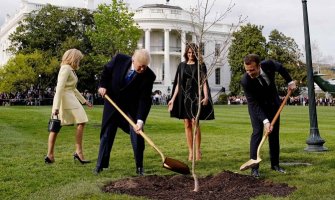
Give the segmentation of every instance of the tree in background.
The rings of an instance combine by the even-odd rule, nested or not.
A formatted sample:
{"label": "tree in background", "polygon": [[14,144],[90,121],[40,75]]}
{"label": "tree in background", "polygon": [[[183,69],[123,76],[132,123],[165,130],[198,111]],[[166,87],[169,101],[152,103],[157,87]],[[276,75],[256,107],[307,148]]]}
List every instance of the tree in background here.
{"label": "tree in background", "polygon": [[[300,86],[306,86],[306,82],[305,78],[307,73],[305,64],[300,61],[300,57],[302,56],[301,52],[293,38],[285,36],[285,35],[277,30],[270,31],[268,44],[262,33],[263,26],[259,26],[248,24],[244,26],[241,26],[240,30],[234,33],[233,36],[232,44],[229,49],[228,60],[231,67],[232,76],[230,86],[231,95],[237,95],[241,94],[240,81],[243,74],[245,72],[243,63],[243,59],[247,54],[254,53],[259,55],[263,59],[272,59],[282,63],[291,75],[293,79],[297,80]],[[281,77],[277,77],[276,82],[278,89],[280,95],[285,95],[286,91],[286,83]],[[298,96],[299,90],[296,90],[294,94]]]}
{"label": "tree in background", "polygon": [[8,61],[7,65],[3,68],[0,68],[0,92],[4,92],[8,93],[13,92],[23,92],[30,88],[32,84],[33,85],[39,85],[42,81],[45,84],[51,84],[47,82],[50,81],[47,77],[51,74],[57,72],[59,67],[58,60],[52,57],[48,59],[43,52],[36,50],[35,52],[27,54],[22,54],[20,53]]}
{"label": "tree in background", "polygon": [[263,59],[267,57],[266,44],[266,38],[262,34],[263,26],[258,26],[248,23],[247,25],[241,26],[239,31],[234,32],[231,46],[229,47],[228,60],[229,64],[231,67],[231,81],[229,86],[231,95],[238,95],[242,92],[241,88],[240,83],[241,78],[244,72],[243,58],[250,53],[254,53],[259,55]]}
{"label": "tree in background", "polygon": [[[329,55],[323,55],[323,54],[319,46],[319,43],[315,40],[314,39],[311,43],[311,50],[313,61],[313,71],[318,73],[325,74],[324,79],[328,79],[333,78],[335,77],[334,72],[334,68],[335,64],[334,57]],[[305,54],[302,59],[303,60],[305,61],[306,59]],[[305,52],[305,46],[303,46],[303,52]]]}
{"label": "tree in background", "polygon": [[[66,50],[72,48],[76,48],[82,51],[85,55],[84,65],[90,61],[89,53],[92,52],[92,47],[86,33],[86,29],[89,27],[94,26],[93,15],[89,10],[76,8],[62,9],[58,7],[50,5],[47,5],[40,10],[32,11],[24,20],[20,22],[15,32],[12,33],[9,37],[11,44],[9,51],[14,54],[19,55],[26,55],[28,56],[38,50],[43,55],[45,60],[57,60],[59,67],[61,57]],[[94,82],[94,75],[98,69],[96,69],[94,64],[91,64],[90,69],[82,65],[83,69],[78,74],[79,78],[91,83]],[[46,80],[41,83],[43,88],[49,87],[53,88],[55,86],[58,72],[58,68],[50,73],[43,73],[42,79]],[[28,62],[26,62],[27,66],[21,66],[26,69],[34,67]],[[12,68],[10,61],[4,68]],[[81,84],[85,82],[81,80],[77,88],[83,88]],[[4,70],[2,76],[6,76],[9,70]],[[96,88],[92,86],[84,89],[96,90]],[[11,61],[16,63],[17,59],[22,59],[23,58],[15,58]],[[83,71],[87,69],[87,73]]]}
{"label": "tree in background", "polygon": [[[304,64],[300,61],[300,57],[302,56],[301,52],[293,38],[285,36],[284,34],[275,29],[270,33],[269,37],[269,41],[267,44],[268,50],[268,54],[267,58],[275,60],[283,64],[290,74],[292,78],[299,81],[299,86],[306,86],[305,78],[307,75],[307,70]],[[286,87],[287,85],[285,81],[281,76],[276,76],[276,82],[278,89],[280,95],[285,95],[287,91]],[[299,90],[295,90],[295,94],[299,94]]]}
{"label": "tree in background", "polygon": [[118,53],[128,54],[132,55],[133,51],[137,48],[137,43],[141,35],[141,30],[137,27],[135,22],[133,19],[133,13],[128,10],[125,3],[121,0],[112,0],[111,5],[103,4],[99,5],[97,10],[94,14],[95,27],[89,29],[87,33],[91,42],[97,57],[95,58],[102,63],[105,63],[110,60],[110,57]]}
{"label": "tree in background", "polygon": [[[11,44],[9,51],[14,54],[28,55],[33,53],[37,50],[41,51],[46,60],[58,60],[59,67],[61,57],[66,50],[72,48],[76,48],[82,51],[85,55],[80,64],[81,68],[77,73],[80,80],[77,87],[82,91],[87,90],[91,92],[96,92],[97,83],[102,66],[117,52],[131,54],[137,46],[137,42],[141,35],[141,31],[137,28],[135,23],[132,18],[134,14],[129,12],[123,1],[113,0],[111,5],[100,5],[97,11],[94,13],[86,9],[73,8],[65,9],[50,5],[45,6],[41,10],[33,11],[21,22],[15,32],[10,35]],[[44,75],[42,80],[49,80],[42,83],[44,88],[49,87],[55,87],[58,70],[54,70],[53,73]],[[8,70],[4,70],[1,76],[5,76]],[[3,68],[13,67],[8,64]],[[28,65],[23,68],[33,68]]]}
{"label": "tree in background", "polygon": [[26,54],[34,52],[36,50],[40,50],[52,56],[60,57],[71,45],[71,49],[75,47],[79,49],[85,54],[90,52],[92,47],[85,33],[87,28],[94,25],[93,16],[89,10],[76,8],[62,9],[58,7],[50,5],[48,5],[39,10],[32,11],[24,20],[20,22],[18,27],[15,32],[10,35],[9,38],[11,42],[10,50],[13,54],[20,53]]}

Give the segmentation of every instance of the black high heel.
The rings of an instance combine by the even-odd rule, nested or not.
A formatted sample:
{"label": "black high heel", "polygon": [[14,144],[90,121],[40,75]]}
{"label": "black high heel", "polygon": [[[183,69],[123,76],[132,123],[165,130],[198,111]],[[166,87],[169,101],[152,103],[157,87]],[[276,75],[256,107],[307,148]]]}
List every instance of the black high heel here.
{"label": "black high heel", "polygon": [[78,154],[76,153],[74,153],[73,158],[74,156],[74,160],[78,160],[81,164],[86,164],[92,162],[89,160],[81,160]]}
{"label": "black high heel", "polygon": [[46,164],[51,164],[55,162],[55,160],[51,160],[47,155],[45,158],[46,159],[44,159]]}

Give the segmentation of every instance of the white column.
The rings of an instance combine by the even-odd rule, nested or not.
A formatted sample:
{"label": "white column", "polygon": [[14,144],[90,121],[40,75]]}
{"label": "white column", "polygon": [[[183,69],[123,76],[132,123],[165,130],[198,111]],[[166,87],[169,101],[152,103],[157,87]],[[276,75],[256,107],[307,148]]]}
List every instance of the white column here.
{"label": "white column", "polygon": [[187,43],[186,38],[186,33],[187,32],[183,31],[181,33],[181,61],[185,60],[184,59],[184,55],[186,46],[186,41]]}
{"label": "white column", "polygon": [[168,86],[167,87],[171,85],[170,65],[170,46],[169,37],[170,29],[165,29],[164,32],[164,86]]}
{"label": "white column", "polygon": [[150,41],[150,32],[151,30],[150,29],[146,29],[145,32],[145,44],[144,48],[150,52],[150,44],[151,46]]}

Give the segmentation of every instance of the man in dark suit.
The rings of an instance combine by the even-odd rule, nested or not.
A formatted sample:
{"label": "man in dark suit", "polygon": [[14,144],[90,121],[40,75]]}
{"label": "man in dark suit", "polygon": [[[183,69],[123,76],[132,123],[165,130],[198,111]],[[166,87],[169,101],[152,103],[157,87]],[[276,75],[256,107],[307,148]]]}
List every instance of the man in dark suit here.
{"label": "man in dark suit", "polygon": [[104,106],[100,137],[100,143],[98,159],[94,173],[98,174],[105,168],[109,167],[110,154],[116,133],[118,127],[130,135],[131,142],[133,149],[136,166],[136,173],[139,175],[143,175],[143,156],[145,144],[143,138],[138,132],[142,130],[150,110],[152,102],[151,97],[153,84],[156,77],[152,70],[147,66],[150,62],[150,55],[148,51],[144,49],[136,50],[132,57],[122,54],[118,54],[108,63],[104,67],[101,77],[99,92],[103,97],[106,93],[136,124],[137,127],[135,131],[133,128],[115,108],[107,101],[105,101]]}
{"label": "man in dark suit", "polygon": [[[280,101],[275,82],[275,73],[278,72],[285,80],[288,84],[288,90],[296,90],[296,85],[287,71],[282,64],[272,60],[267,60],[260,62],[259,56],[255,54],[249,54],[244,59],[244,67],[246,71],[241,80],[241,82],[248,104],[248,109],[253,130],[250,143],[250,158],[256,160],[257,158],[257,149],[263,134],[263,128],[267,132],[272,132],[269,135],[269,145],[270,151],[271,169],[282,173],[286,173],[284,169],[279,166],[279,154],[280,150],[279,139],[279,117],[276,123],[272,127],[270,124],[280,106]],[[251,169],[251,174],[256,177],[259,177],[259,164]]]}

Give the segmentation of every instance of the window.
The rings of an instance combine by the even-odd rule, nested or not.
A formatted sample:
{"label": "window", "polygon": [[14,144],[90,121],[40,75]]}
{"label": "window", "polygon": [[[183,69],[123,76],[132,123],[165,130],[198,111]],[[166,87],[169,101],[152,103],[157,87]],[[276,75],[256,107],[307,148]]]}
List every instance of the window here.
{"label": "window", "polygon": [[180,10],[179,10],[171,10],[171,14],[179,14],[180,16],[181,12]]}
{"label": "window", "polygon": [[163,13],[163,9],[151,9],[151,13]]}
{"label": "window", "polygon": [[215,55],[216,57],[220,55],[221,45],[217,43],[215,45]]}
{"label": "window", "polygon": [[220,68],[216,68],[215,71],[215,83],[216,85],[220,85],[220,75],[221,69]]}
{"label": "window", "polygon": [[202,41],[202,43],[200,43],[200,50],[202,55],[205,55],[205,45]]}
{"label": "window", "polygon": [[165,36],[163,37],[162,38],[161,43],[162,41],[161,45],[162,49],[160,50],[165,51]]}
{"label": "window", "polygon": [[164,63],[162,63],[162,81],[164,81],[164,80],[165,76],[164,78],[165,74],[164,67]]}

